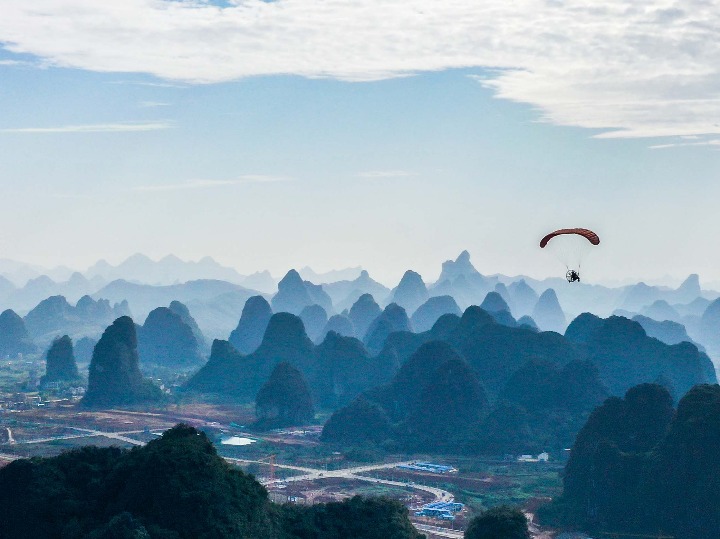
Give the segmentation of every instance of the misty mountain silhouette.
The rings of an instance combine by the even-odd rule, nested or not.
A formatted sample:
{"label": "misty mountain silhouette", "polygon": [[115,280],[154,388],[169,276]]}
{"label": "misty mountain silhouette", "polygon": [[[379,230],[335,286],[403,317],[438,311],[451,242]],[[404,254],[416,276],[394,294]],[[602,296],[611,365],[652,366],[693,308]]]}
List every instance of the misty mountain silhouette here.
{"label": "misty mountain silhouette", "polygon": [[709,304],[702,315],[699,328],[701,341],[708,349],[712,354],[720,354],[720,297]]}
{"label": "misty mountain silhouette", "polygon": [[115,267],[102,259],[88,269],[85,274],[87,278],[100,277],[106,281],[123,280],[152,285],[169,285],[196,280],[222,280],[240,284],[245,278],[232,268],[222,266],[210,257],[205,257],[196,262],[190,261],[184,261],[173,255],[168,255],[157,261],[154,261],[145,255],[138,253],[129,257]]}
{"label": "misty mountain silhouette", "polygon": [[256,399],[256,413],[258,417],[258,424],[266,428],[274,428],[301,425],[310,421],[314,416],[314,410],[309,389],[301,372],[288,362],[281,362],[273,370],[267,381],[258,392]]}
{"label": "misty mountain silhouette", "polygon": [[331,283],[323,284],[323,288],[329,295],[339,311],[350,308],[362,295],[369,294],[377,298],[386,298],[390,293],[390,289],[372,279],[367,271],[363,270],[357,278],[351,281],[340,281]]}
{"label": "misty mountain silhouette", "polygon": [[494,291],[488,293],[482,303],[480,304],[480,308],[490,313],[495,313],[503,311],[510,313],[510,308],[508,304],[499,292]]}
{"label": "misty mountain silhouette", "polygon": [[241,281],[242,286],[249,289],[269,294],[273,294],[277,292],[277,281],[272,276],[269,271],[266,270],[254,273],[248,276]]}
{"label": "misty mountain silhouette", "polygon": [[564,333],[566,326],[566,319],[554,290],[550,288],[544,291],[539,298],[532,312],[532,318],[542,330],[549,331],[554,331],[558,333]]}
{"label": "misty mountain silhouette", "polygon": [[468,277],[481,277],[480,273],[475,268],[470,261],[470,253],[466,250],[459,254],[455,261],[449,260],[443,262],[441,273],[437,282],[440,283],[446,281],[450,281],[451,282],[461,276]]}
{"label": "misty mountain silhouette", "polygon": [[411,331],[411,325],[406,312],[402,307],[394,303],[390,303],[382,312],[370,325],[363,341],[367,347],[372,352],[376,352],[382,349],[386,339],[392,332]]}
{"label": "misty mountain silhouette", "polygon": [[112,306],[108,300],[104,299],[93,300],[90,296],[83,296],[75,306],[70,305],[63,296],[52,296],[42,301],[26,315],[24,320],[30,335],[39,343],[49,343],[55,338],[64,334],[72,336],[99,336],[109,324],[119,317],[128,315],[129,311],[127,303],[123,301]]}
{"label": "misty mountain silhouette", "polygon": [[513,313],[517,316],[531,315],[539,297],[535,290],[528,285],[524,279],[512,283],[507,287],[511,300],[509,303]]}
{"label": "misty mountain silhouette", "polygon": [[297,315],[306,307],[314,304],[318,304],[325,309],[326,313],[333,312],[332,302],[329,296],[323,291],[322,286],[313,284],[308,281],[303,281],[299,274],[296,270],[290,270],[278,284],[278,292],[272,299],[271,303],[274,313],[285,312]]}
{"label": "misty mountain silhouette", "polygon": [[199,325],[204,335],[212,336],[220,334],[227,335],[233,329],[248,298],[258,293],[226,281],[208,280],[191,281],[177,285],[159,286],[143,285],[120,280],[115,281],[104,287],[93,297],[106,297],[112,302],[127,300],[133,315],[139,320],[143,320],[155,307],[167,305],[176,300],[186,305]]}
{"label": "misty mountain silhouette", "polygon": [[137,332],[138,342],[138,353],[141,361],[144,365],[151,364],[178,369],[185,369],[199,366],[203,361],[200,346],[192,329],[175,311],[165,307],[159,307],[152,311]]}
{"label": "misty mountain silhouette", "polygon": [[516,320],[519,327],[524,327],[536,331],[540,331],[536,323],[532,317],[525,315]]}
{"label": "misty mountain silhouette", "polygon": [[137,349],[137,338],[135,325],[131,317],[123,316],[114,321],[105,331],[95,347],[90,365],[88,388],[82,400],[83,405],[89,407],[125,405],[161,400],[162,392],[148,380],[143,379],[139,366],[139,357]]}
{"label": "misty mountain silhouette", "polygon": [[261,296],[253,296],[247,300],[244,307],[237,327],[230,335],[228,340],[241,354],[248,354],[255,351],[259,347],[261,343],[271,317],[273,313],[269,303]]}
{"label": "misty mountain silhouette", "polygon": [[13,358],[20,354],[31,354],[37,352],[37,348],[33,342],[27,330],[23,319],[13,311],[8,309],[0,314],[0,357],[4,358],[8,357]]}
{"label": "misty mountain silhouette", "polygon": [[299,273],[303,279],[318,284],[334,283],[342,281],[352,281],[359,278],[362,271],[361,266],[336,270],[331,270],[327,272],[319,273],[316,272],[311,268],[307,266],[299,270]]}
{"label": "misty mountain silhouette", "polygon": [[300,312],[299,316],[302,321],[308,335],[313,342],[318,342],[319,338],[324,337],[323,331],[328,321],[327,312],[320,306],[315,304],[313,305],[307,306]]}
{"label": "misty mountain silhouette", "polygon": [[189,326],[197,342],[200,351],[204,352],[208,346],[204,336],[197,323],[186,305],[178,301],[172,301],[169,306],[169,309],[180,317],[185,324]]}
{"label": "misty mountain silhouette", "polygon": [[385,364],[383,358],[371,358],[360,341],[351,337],[344,337],[331,331],[319,346],[315,346],[307,336],[300,318],[288,313],[278,313],[272,316],[260,346],[255,352],[245,356],[236,351],[229,342],[216,340],[213,344],[209,360],[187,383],[186,388],[191,391],[216,394],[242,402],[252,400],[278,363],[287,362],[300,371],[309,384],[314,401],[329,407],[345,404],[362,391],[387,380],[392,374],[392,367]]}
{"label": "misty mountain silhouette", "polygon": [[453,314],[460,316],[462,312],[452,296],[436,296],[430,298],[417,309],[413,314],[411,318],[412,326],[416,332],[422,332],[430,330],[439,318],[445,314]]}
{"label": "misty mountain silhouette", "polygon": [[688,342],[694,344],[699,350],[704,352],[704,348],[700,345],[692,340],[688,335],[686,329],[682,324],[668,320],[660,321],[641,315],[635,315],[632,320],[639,323],[643,328],[648,336],[655,338],[667,344],[678,344],[682,342]]}
{"label": "misty mountain silhouette", "polygon": [[612,316],[605,320],[586,313],[573,320],[565,333],[568,339],[585,345],[586,355],[598,368],[602,380],[613,395],[621,395],[631,387],[640,383],[654,381],[663,376],[668,379],[679,395],[685,394],[693,385],[704,383],[715,383],[716,379],[714,367],[708,356],[698,350],[696,346],[686,342],[674,345],[667,345],[656,339],[649,337],[639,323],[622,317]]}
{"label": "misty mountain silhouette", "polygon": [[81,378],[79,374],[75,358],[73,352],[73,346],[72,341],[69,336],[65,335],[55,340],[54,340],[46,355],[46,374],[40,379],[40,387],[47,387],[48,384],[56,382],[79,382]]}
{"label": "misty mountain silhouette", "polygon": [[363,294],[351,307],[348,315],[354,326],[357,338],[362,338],[366,335],[370,326],[374,321],[383,311],[376,302],[371,294]]}
{"label": "misty mountain silhouette", "polygon": [[395,303],[404,309],[408,313],[412,313],[429,298],[429,294],[425,284],[419,274],[408,269],[403,276],[397,287],[393,289],[388,299],[387,303]]}
{"label": "misty mountain silhouette", "polygon": [[333,332],[345,337],[355,337],[355,329],[351,320],[346,315],[333,315],[328,321],[323,330],[320,340],[322,342],[327,337],[328,333]]}
{"label": "misty mountain silhouette", "polygon": [[651,319],[659,321],[663,321],[667,320],[675,322],[679,322],[681,318],[680,314],[665,300],[658,300],[640,310],[640,314]]}

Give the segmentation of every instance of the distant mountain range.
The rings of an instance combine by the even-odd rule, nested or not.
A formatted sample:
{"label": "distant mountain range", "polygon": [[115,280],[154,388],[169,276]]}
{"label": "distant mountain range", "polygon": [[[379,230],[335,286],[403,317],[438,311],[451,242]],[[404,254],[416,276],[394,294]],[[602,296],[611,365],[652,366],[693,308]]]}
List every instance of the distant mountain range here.
{"label": "distant mountain range", "polygon": [[[48,268],[7,259],[0,259],[0,298],[6,296],[10,288],[24,289],[30,282],[32,287],[37,288],[44,286],[52,293],[66,293],[56,286],[73,279],[77,285],[82,285],[82,291],[78,298],[87,293],[93,293],[112,281],[121,280],[142,284],[162,286],[180,284],[196,280],[221,280],[265,293],[276,293],[278,280],[265,270],[244,276],[232,267],[224,266],[207,256],[197,261],[185,261],[174,255],[170,254],[156,261],[140,253],[131,256],[116,266],[104,260],[100,260],[84,271],[74,270],[65,266]],[[307,266],[298,271],[303,279],[318,284],[334,283],[340,281],[351,281],[361,276],[362,268],[358,267],[334,270],[319,273]],[[81,282],[81,277],[92,283],[88,286]]]}
{"label": "distant mountain range", "polygon": [[241,283],[245,277],[232,268],[222,266],[210,257],[205,257],[198,261],[184,261],[173,255],[169,255],[157,261],[153,260],[143,254],[135,254],[116,266],[113,266],[104,260],[100,260],[88,269],[85,273],[87,278],[100,277],[109,282],[118,279],[153,285],[170,285],[200,279],[207,279],[222,280],[237,284]]}
{"label": "distant mountain range", "polygon": [[[290,271],[280,280],[265,271],[244,275],[207,257],[197,261],[184,261],[172,254],[156,261],[137,253],[116,266],[100,260],[82,274],[61,266],[50,270],[5,259],[0,260],[0,310],[11,309],[23,317],[48,297],[63,296],[69,304],[76,304],[84,295],[118,304],[126,301],[136,323],[142,323],[149,312],[158,307],[166,307],[173,301],[184,302],[207,337],[226,339],[237,326],[246,301],[253,296],[262,296],[272,305],[274,312],[289,312],[299,315],[304,309],[320,305],[328,320],[334,316],[333,326],[364,339],[367,324],[352,319],[351,307],[365,294],[382,310],[393,302],[403,308],[408,318],[424,328],[434,321],[429,313],[462,311],[473,305],[482,305],[491,297],[514,321],[544,330],[564,331],[564,325],[586,311],[601,317],[617,315],[638,319],[649,332],[664,342],[673,343],[687,339],[705,347],[712,356],[720,359],[720,321],[720,306],[711,304],[720,297],[720,292],[701,287],[699,275],[691,275],[677,288],[639,283],[614,287],[583,283],[569,285],[562,277],[539,280],[525,276],[483,275],[472,265],[469,252],[463,251],[456,259],[444,262],[438,281],[428,282],[410,268],[392,289],[373,279],[367,271],[357,267],[318,273],[308,267]],[[425,305],[432,298],[444,298],[441,303]],[[327,333],[318,321],[319,336]],[[362,328],[346,329],[357,322]],[[503,313],[496,313],[496,318],[507,318]],[[415,314],[424,305],[425,312]]]}
{"label": "distant mountain range", "polygon": [[60,266],[53,268],[48,268],[7,259],[0,259],[0,275],[12,283],[17,286],[22,286],[30,280],[45,275],[55,281],[64,281],[70,278],[74,271],[64,266]]}

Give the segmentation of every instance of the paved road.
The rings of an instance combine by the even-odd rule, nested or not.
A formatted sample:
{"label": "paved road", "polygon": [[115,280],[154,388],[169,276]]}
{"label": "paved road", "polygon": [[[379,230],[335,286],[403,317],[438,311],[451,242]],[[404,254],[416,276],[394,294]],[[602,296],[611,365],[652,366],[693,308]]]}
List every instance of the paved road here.
{"label": "paved road", "polygon": [[101,436],[121,441],[135,445],[144,445],[144,442],[130,438],[124,435],[138,434],[144,432],[144,430],[140,430],[120,432],[109,432],[73,427],[68,427],[72,429],[80,432],[80,434],[62,435],[58,436],[26,440],[17,442],[14,440],[9,443],[26,444],[31,444],[46,443],[61,440],[65,440],[90,437]]}
{"label": "paved road", "polygon": [[[281,480],[285,482],[310,481],[328,478],[340,478],[357,480],[366,482],[413,489],[423,491],[433,495],[435,501],[452,501],[454,498],[452,494],[442,489],[416,483],[409,483],[375,478],[363,475],[374,471],[393,468],[403,464],[410,464],[410,461],[361,466],[336,470],[326,470],[276,463],[274,467],[301,472],[302,474]],[[110,432],[74,427],[69,427],[80,433],[76,435],[66,435],[15,442],[21,444],[31,444],[46,443],[58,440],[72,439],[97,436],[101,436],[138,446],[144,446],[145,442],[129,437],[129,435],[143,433],[145,430],[139,430],[119,432]],[[225,460],[237,464],[268,464],[266,460],[259,460],[239,459],[226,457]],[[14,455],[4,455],[0,454],[0,458],[11,460],[18,458]],[[264,484],[268,486],[269,482],[265,480]]]}
{"label": "paved road", "polygon": [[11,429],[8,427],[6,427],[7,434],[8,438],[8,443],[11,444],[15,444],[16,442],[13,436]]}
{"label": "paved road", "polygon": [[[416,483],[408,483],[375,478],[368,476],[358,475],[378,470],[393,468],[403,464],[409,464],[409,462],[397,462],[355,467],[328,471],[320,469],[307,468],[276,463],[274,467],[304,472],[306,473],[281,480],[275,479],[275,483],[284,482],[312,481],[329,478],[338,478],[351,479],[392,486],[404,487],[427,492],[433,495],[436,501],[452,501],[454,498],[452,494],[442,489]],[[231,462],[246,464],[254,463],[268,465],[267,461],[226,458]],[[269,482],[264,480],[263,485],[269,486]]]}
{"label": "paved road", "polygon": [[[291,465],[275,463],[274,465],[276,468],[287,469],[304,472],[306,475],[310,475],[316,473],[324,474],[324,470],[320,470],[312,468],[302,467]],[[233,463],[242,464],[259,464],[268,465],[268,459],[260,460],[241,459],[237,458],[225,457],[225,460]]]}
{"label": "paved road", "polygon": [[[409,464],[410,461],[361,466],[336,470],[326,470],[276,463],[274,467],[302,472],[302,474],[282,480],[284,482],[310,481],[328,478],[340,478],[357,480],[366,482],[419,490],[432,494],[436,501],[452,501],[454,498],[452,494],[442,489],[416,483],[408,483],[376,478],[360,475],[375,471],[393,468],[403,464]],[[101,436],[139,446],[145,445],[145,442],[129,437],[128,435],[143,433],[144,430],[117,432],[109,432],[71,427],[72,429],[81,432],[76,435],[67,435],[15,442],[8,429],[8,433],[11,443],[28,444],[46,443],[58,440],[62,440],[97,436]],[[421,531],[431,531],[438,536],[454,539],[463,537],[463,533],[422,524],[414,524]],[[241,459],[226,457],[225,460],[237,464],[261,464],[268,465],[267,460],[257,460]],[[15,455],[0,454],[0,459],[12,461],[22,457]],[[264,486],[269,486],[269,481],[263,481]]]}
{"label": "paved road", "polygon": [[124,435],[131,434],[136,434],[144,432],[143,430],[136,431],[118,432],[107,432],[85,429],[77,429],[80,430],[84,430],[88,432],[90,436],[101,436],[112,439],[125,442],[137,446],[144,446],[147,442],[140,441],[126,436]]}
{"label": "paved road", "polygon": [[464,536],[464,532],[456,530],[451,530],[446,528],[442,528],[430,525],[413,522],[414,527],[419,531],[431,533],[435,535],[435,536],[444,537],[455,539],[462,539]]}

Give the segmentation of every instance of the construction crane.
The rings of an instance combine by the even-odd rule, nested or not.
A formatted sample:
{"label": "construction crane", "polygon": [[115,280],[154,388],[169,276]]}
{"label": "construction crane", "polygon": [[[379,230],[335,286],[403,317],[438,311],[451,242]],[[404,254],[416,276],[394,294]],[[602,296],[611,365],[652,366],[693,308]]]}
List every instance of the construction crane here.
{"label": "construction crane", "polygon": [[257,460],[258,463],[267,461],[269,465],[269,474],[268,479],[266,483],[267,487],[275,483],[275,461],[277,455],[273,454],[263,458]]}

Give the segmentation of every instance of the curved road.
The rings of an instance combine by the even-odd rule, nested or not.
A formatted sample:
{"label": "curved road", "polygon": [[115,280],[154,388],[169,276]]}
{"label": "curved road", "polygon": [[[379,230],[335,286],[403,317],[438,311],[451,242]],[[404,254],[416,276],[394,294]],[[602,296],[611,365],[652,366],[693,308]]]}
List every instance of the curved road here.
{"label": "curved road", "polygon": [[[452,494],[442,489],[416,483],[408,483],[370,477],[358,474],[396,467],[403,464],[407,464],[411,462],[394,462],[382,464],[341,469],[327,471],[319,469],[307,468],[289,465],[275,464],[275,467],[300,471],[306,473],[281,480],[275,480],[274,483],[285,482],[310,481],[329,478],[341,478],[358,480],[373,483],[410,488],[430,493],[435,497],[434,501],[453,501],[454,498]],[[266,461],[226,458],[227,461],[245,464],[262,464],[267,465]],[[270,482],[264,480],[263,485],[269,486]]]}
{"label": "curved road", "polygon": [[[274,463],[277,468],[293,470],[302,474],[281,480],[275,480],[274,483],[283,482],[313,481],[329,478],[340,478],[356,480],[372,483],[413,489],[429,493],[434,497],[434,501],[453,501],[454,497],[451,493],[442,489],[412,482],[408,483],[370,477],[362,474],[378,470],[393,468],[403,464],[409,464],[411,461],[361,466],[335,470],[326,470],[283,464]],[[140,430],[120,432],[112,432],[70,427],[80,433],[76,435],[64,435],[46,438],[34,439],[18,442],[22,444],[29,444],[44,443],[56,440],[101,436],[138,446],[145,445],[145,442],[130,437],[131,435],[145,432]],[[415,522],[415,526],[418,530],[432,533],[436,536],[454,539],[460,539],[464,536],[461,532]],[[268,464],[266,460],[253,460],[225,457],[226,461],[236,464]],[[22,457],[16,455],[0,454],[0,459],[11,461]],[[8,444],[17,444],[8,428]],[[262,483],[268,487],[271,483],[266,480]]]}
{"label": "curved road", "polygon": [[[359,475],[377,470],[393,468],[402,464],[409,464],[409,462],[394,462],[382,464],[363,466],[328,471],[324,470],[276,463],[275,467],[302,472],[302,474],[285,479],[284,482],[310,481],[327,478],[343,478],[393,486],[411,488],[432,494],[435,501],[452,501],[454,498],[452,494],[442,489],[416,483],[407,483]],[[52,437],[27,440],[15,443],[24,444],[46,443],[51,441],[86,437],[101,436],[138,446],[145,445],[145,442],[133,438],[128,435],[143,433],[142,430],[119,432],[110,432],[72,427],[70,427],[80,433],[76,435],[64,435]],[[225,461],[240,464],[249,464],[254,463],[267,465],[266,461],[230,458],[226,456]],[[3,458],[14,459],[18,457],[7,455]],[[264,484],[268,486],[269,482],[265,480]]]}

